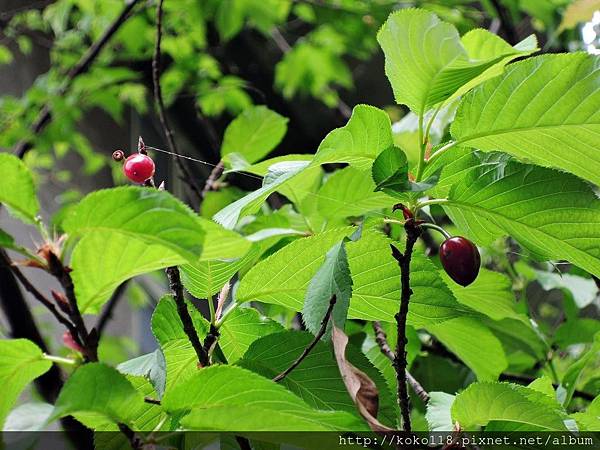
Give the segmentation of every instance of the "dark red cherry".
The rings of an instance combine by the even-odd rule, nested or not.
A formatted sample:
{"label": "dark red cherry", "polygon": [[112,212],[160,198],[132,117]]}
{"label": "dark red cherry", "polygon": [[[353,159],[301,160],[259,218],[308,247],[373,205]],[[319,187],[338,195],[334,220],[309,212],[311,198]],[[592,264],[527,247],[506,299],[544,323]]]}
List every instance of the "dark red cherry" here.
{"label": "dark red cherry", "polygon": [[467,286],[473,282],[477,277],[480,267],[480,255],[476,246],[469,240],[460,236],[456,236],[446,239],[440,246],[440,259],[443,267],[450,277],[457,283],[463,286]]}
{"label": "dark red cherry", "polygon": [[123,168],[124,174],[131,180],[137,183],[143,183],[154,175],[155,169],[155,165],[152,159],[148,156],[140,153],[136,153],[128,157],[125,162]]}

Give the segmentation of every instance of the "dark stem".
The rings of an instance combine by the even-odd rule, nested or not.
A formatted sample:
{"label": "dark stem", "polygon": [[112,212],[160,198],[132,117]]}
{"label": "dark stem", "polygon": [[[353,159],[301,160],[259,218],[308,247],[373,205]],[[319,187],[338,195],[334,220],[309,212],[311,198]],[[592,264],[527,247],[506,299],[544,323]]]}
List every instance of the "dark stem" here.
{"label": "dark stem", "polygon": [[[115,34],[126,20],[133,9],[141,0],[129,0],[121,12],[103,33],[97,41],[92,44],[78,62],[66,73],[64,83],[55,95],[58,97],[64,95],[76,77],[88,71],[92,64],[98,56],[101,51]],[[51,120],[51,112],[50,105],[46,104],[42,108],[36,119],[31,126],[31,135],[39,134]],[[31,139],[29,138],[19,142],[15,148],[14,153],[21,159],[33,146]]]}
{"label": "dark stem", "polygon": [[[170,152],[180,155],[174,139],[172,130],[167,119],[165,109],[160,81],[161,50],[162,30],[163,4],[163,0],[159,0],[156,9],[156,30],[157,34],[152,62],[152,75],[155,101],[158,109],[159,118]],[[183,176],[186,183],[197,196],[198,199],[202,199],[202,193],[193,176],[180,158],[176,157],[175,160]]]}
{"label": "dark stem", "polygon": [[127,287],[128,281],[125,281],[116,288],[108,302],[105,307],[96,324],[95,328],[97,333],[98,340],[99,340],[105,328],[109,321],[112,317],[114,309],[122,297]]}
{"label": "dark stem", "polygon": [[137,437],[134,431],[130,427],[123,423],[118,423],[117,425],[121,433],[127,438],[132,449],[135,450],[142,449],[143,447],[141,439]]}
{"label": "dark stem", "polygon": [[397,261],[400,268],[401,276],[401,295],[399,311],[395,316],[397,327],[397,345],[395,354],[394,365],[396,370],[398,387],[398,403],[401,411],[403,426],[403,430],[407,432],[411,432],[410,411],[410,403],[407,386],[407,379],[406,372],[407,366],[406,347],[407,343],[406,332],[406,323],[408,314],[410,298],[413,292],[410,286],[410,264],[414,245],[421,233],[421,229],[415,224],[414,220],[407,220],[404,227],[406,232],[406,247],[403,255],[395,246],[391,245],[392,254]]}
{"label": "dark stem", "polygon": [[490,0],[493,6],[497,13],[501,23],[501,28],[504,32],[506,38],[508,42],[512,45],[516,44],[519,40],[517,31],[514,25],[510,16],[510,12],[503,6],[499,0]]}
{"label": "dark stem", "polygon": [[245,437],[239,436],[235,436],[235,438],[241,450],[252,450],[252,448],[249,442]]}
{"label": "dark stem", "polygon": [[[23,274],[19,269],[19,268],[13,265],[8,261],[11,269],[17,278],[26,290],[32,294],[34,298],[44,305],[57,320],[57,321],[65,326],[69,331],[74,339],[78,344],[82,345],[82,342],[78,342],[79,340],[78,334],[76,329],[72,323],[58,311],[54,303],[53,303],[38,290]],[[1,261],[4,263],[7,261]]]}
{"label": "dark stem", "polygon": [[323,336],[326,332],[328,324],[336,302],[336,297],[337,296],[333,295],[330,300],[328,308],[321,322],[320,328],[314,338],[297,359],[286,369],[275,377],[274,376],[273,381],[278,382],[285,378],[289,374],[305,359]]}
{"label": "dark stem", "polygon": [[209,365],[209,361],[208,354],[204,348],[199,338],[188,310],[185,300],[183,286],[181,281],[179,269],[175,266],[166,268],[166,273],[169,281],[169,285],[174,297],[178,314],[183,325],[184,332],[185,332],[197,355],[200,367],[205,367]]}
{"label": "dark stem", "polygon": [[[219,337],[220,337],[220,333],[218,329],[215,325],[211,323],[210,326],[209,332],[205,338],[204,341],[203,347],[205,351],[209,357],[209,364],[210,362],[210,356],[212,353],[213,348],[216,344]],[[208,301],[212,301],[212,299],[208,299]]]}
{"label": "dark stem", "polygon": [[222,159],[212,170],[207,179],[203,189],[202,188],[201,197],[203,199],[209,191],[214,190],[215,182],[220,178],[223,173],[224,169],[224,164]]}
{"label": "dark stem", "polygon": [[[375,334],[375,339],[382,353],[393,363],[395,360],[395,354],[391,349],[387,340],[387,336],[379,321],[373,321],[373,327]],[[412,376],[408,370],[406,370],[406,377],[408,382],[414,391],[424,403],[428,403],[430,397],[428,393],[416,379]]]}
{"label": "dark stem", "polygon": [[89,334],[88,332],[79,309],[74,289],[74,285],[70,273],[70,269],[66,268],[54,253],[49,252],[48,261],[49,272],[57,279],[63,288],[69,304],[69,316],[76,329],[76,333],[79,337],[80,341],[83,345],[84,355],[87,361],[95,362],[98,361],[97,348],[98,350],[98,342],[95,332]]}

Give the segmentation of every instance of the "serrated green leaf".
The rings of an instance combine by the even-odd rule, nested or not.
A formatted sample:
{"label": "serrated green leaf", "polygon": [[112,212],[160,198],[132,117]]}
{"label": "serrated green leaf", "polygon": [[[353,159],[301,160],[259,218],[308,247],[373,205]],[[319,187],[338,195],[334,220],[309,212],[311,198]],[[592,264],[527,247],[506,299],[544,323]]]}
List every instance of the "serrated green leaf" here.
{"label": "serrated green leaf", "polygon": [[146,378],[153,386],[160,399],[164,393],[166,381],[166,362],[161,350],[158,349],[150,353],[131,359],[120,364],[116,367],[118,371],[124,374],[137,376]]}
{"label": "serrated green leaf", "polygon": [[131,384],[126,378],[115,369],[100,363],[89,363],[77,369],[73,375],[66,382],[56,402],[54,411],[51,417],[51,421],[67,415],[85,414],[90,413],[99,415],[115,423],[124,423],[131,426],[137,417],[136,412],[145,407],[143,397]]}
{"label": "serrated green leaf", "polygon": [[185,258],[176,252],[161,245],[150,245],[142,240],[134,239],[127,235],[105,231],[86,234],[76,245],[72,255],[70,266],[73,270],[72,274],[75,290],[80,311],[85,314],[97,314],[118,286],[123,282],[138,275],[186,262]]}
{"label": "serrated green leaf", "polygon": [[[188,378],[197,371],[197,356],[186,334],[183,329],[183,325],[179,317],[174,299],[170,296],[164,296],[159,302],[152,316],[152,331],[162,350],[166,363],[167,374],[166,378],[165,391],[169,392],[176,383],[180,383]],[[187,304],[196,331],[201,340],[205,337],[208,331],[208,323],[193,306]]]}
{"label": "serrated green leaf", "polygon": [[584,412],[580,412],[576,413],[570,415],[570,417],[575,419],[580,428],[587,431],[600,431],[600,395],[593,400]]}
{"label": "serrated green leaf", "polygon": [[568,407],[574,393],[579,378],[582,372],[589,363],[599,359],[600,351],[600,332],[594,336],[594,341],[589,349],[584,353],[573,363],[568,367],[561,380],[561,387],[565,389],[566,393],[563,406]]}
{"label": "serrated green leaf", "polygon": [[200,299],[208,299],[220,291],[225,284],[243,267],[259,255],[260,251],[259,246],[254,245],[246,255],[236,260],[222,260],[202,261],[192,264],[185,264],[180,267],[182,281],[185,287],[191,294]]}
{"label": "serrated green leaf", "polygon": [[0,203],[6,204],[17,216],[17,217],[30,223],[34,222],[39,210],[39,205],[32,176],[29,170],[21,160],[15,156],[3,152],[0,156],[0,180],[2,180],[2,189],[0,189]]}
{"label": "serrated green leaf", "polygon": [[374,161],[372,167],[372,177],[375,183],[375,190],[380,191],[386,191],[394,194],[403,192],[408,182],[408,162],[405,153],[399,148],[392,146],[380,153]]}
{"label": "serrated green leaf", "polygon": [[253,163],[261,159],[269,153],[280,143],[286,132],[288,119],[271,110],[264,106],[255,106],[247,109],[235,119],[231,122],[225,131],[221,151],[221,156],[227,160],[227,155],[234,153],[240,154],[248,163]]}
{"label": "serrated green leaf", "polygon": [[498,339],[488,328],[475,318],[461,317],[445,321],[438,325],[427,325],[427,330],[463,361],[476,375],[479,381],[490,381],[497,380],[498,376],[506,369],[508,365],[502,345]]}
{"label": "serrated green leaf", "polygon": [[53,412],[54,406],[50,404],[41,402],[29,402],[20,405],[13,409],[6,418],[3,430],[4,432],[11,431],[15,432],[16,431],[24,432],[29,431],[44,431],[48,419]]}
{"label": "serrated green leaf", "polygon": [[455,184],[449,195],[449,201],[444,208],[458,227],[469,237],[481,245],[487,245],[498,237],[509,235],[542,259],[565,259],[595,275],[600,276],[600,201],[586,183],[572,175],[536,166],[522,164],[512,161],[502,161],[492,165],[486,164],[468,172],[459,183]]}
{"label": "serrated green leaf", "polygon": [[[254,300],[281,305],[297,311],[301,309],[308,284],[324,260],[325,251],[338,241],[352,232],[352,227],[329,231],[295,241],[259,263],[250,270],[241,281],[236,296],[238,302]],[[365,232],[360,240],[347,244],[347,252],[353,283],[353,290],[348,317],[370,320],[394,321],[394,315],[398,310],[400,295],[400,272],[396,260],[392,257],[389,245],[391,240],[376,232]],[[411,281],[414,292],[409,310],[409,323],[417,327],[439,322],[460,316],[472,314],[471,310],[459,304],[441,278],[432,262],[422,255],[414,254],[411,268]]]}
{"label": "serrated green leaf", "polygon": [[450,432],[454,430],[454,426],[451,415],[451,408],[455,399],[454,395],[449,394],[442,392],[429,392],[429,401],[426,406],[427,410],[425,416],[429,427],[429,431],[438,432]]}
{"label": "serrated green leaf", "polygon": [[348,312],[348,308],[352,291],[352,282],[344,240],[333,245],[327,252],[324,262],[312,278],[307,288],[302,311],[303,320],[309,331],[316,335],[321,327],[322,322],[329,307],[332,296],[337,297],[335,302],[328,325],[327,337],[334,324],[343,329]]}
{"label": "serrated green leaf", "polygon": [[[320,410],[345,411],[360,417],[355,405],[348,393],[342,379],[330,345],[320,341],[300,364],[279,383],[301,398],[311,407]],[[238,364],[268,378],[273,378],[289,367],[310,343],[313,338],[309,333],[286,330],[260,339],[253,343]],[[380,403],[378,419],[389,426],[396,422],[394,399],[383,377],[369,362],[365,356],[352,346],[347,346],[347,355],[354,365],[365,372],[378,386]]]}
{"label": "serrated green leaf", "polygon": [[186,381],[181,383],[171,392],[167,392],[162,402],[163,408],[172,413],[188,410],[192,411],[181,419],[181,423],[187,428],[199,430],[246,431],[299,431],[366,430],[365,424],[349,413],[336,411],[319,411],[311,408],[302,400],[276,383],[242,368],[234,366],[212,366],[199,371]]}
{"label": "serrated green leaf", "polygon": [[600,184],[600,154],[597,150],[597,137],[600,130],[600,111],[597,107],[600,96],[600,91],[597,87],[600,79],[600,58],[582,53],[538,56],[511,65],[502,76],[488,81],[466,95],[459,106],[451,131],[458,144],[477,148],[484,151],[500,150],[541,165],[563,169],[596,184]]}
{"label": "serrated green leaf", "polygon": [[[515,48],[488,32],[480,30],[464,37],[462,42],[455,27],[448,23],[440,21],[436,15],[425,10],[409,8],[392,13],[378,33],[377,39],[384,52],[386,74],[392,86],[397,103],[408,105],[414,113],[421,114],[452,96],[463,86],[474,80],[481,82],[487,76],[495,76],[497,70],[514,58],[531,53],[528,45]],[[495,68],[491,74],[481,75]],[[528,48],[524,51],[520,51],[524,47]],[[467,86],[472,87],[475,82]]]}
{"label": "serrated green leaf", "polygon": [[103,231],[122,234],[149,244],[160,245],[192,261],[199,260],[205,236],[200,218],[193,213],[189,208],[166,191],[139,187],[119,187],[97,191],[88,195],[76,206],[72,209],[62,224],[64,230],[72,236]]}
{"label": "serrated green leaf", "polygon": [[259,189],[254,191],[224,208],[215,215],[212,219],[227,229],[231,229],[235,227],[240,217],[256,212],[269,195],[282,187],[282,185],[297,176],[308,166],[309,162],[305,161],[296,161],[276,164],[270,167],[268,172],[263,181],[263,186]]}
{"label": "serrated green leaf", "polygon": [[393,144],[390,120],[388,114],[377,108],[366,105],[357,105],[354,109],[348,123],[343,127],[331,131],[321,143],[311,165],[339,162],[344,162],[367,171],[378,154]]}
{"label": "serrated green leaf", "polygon": [[42,359],[42,351],[31,341],[24,339],[0,339],[0,382],[3,387],[3,392],[0,398],[0,428],[1,428],[8,413],[25,387],[36,378],[48,371],[52,365],[49,361]]}
{"label": "serrated green leaf", "polygon": [[458,421],[463,430],[473,430],[480,426],[485,426],[491,421],[499,421],[512,422],[524,425],[523,430],[566,431],[563,421],[567,414],[551,399],[546,395],[535,390],[509,383],[473,383],[465,390],[457,395],[451,409],[453,421]]}
{"label": "serrated green leaf", "polygon": [[232,364],[239,360],[249,348],[253,342],[262,337],[282,331],[283,327],[278,323],[266,317],[261,316],[258,311],[252,308],[240,308],[238,307],[226,316],[219,328],[220,335],[219,342],[220,347],[228,363]]}
{"label": "serrated green leaf", "polygon": [[527,387],[529,388],[545,394],[551,399],[556,400],[556,393],[551,379],[548,376],[544,375],[541,377],[536,379],[530,383]]}
{"label": "serrated green leaf", "polygon": [[307,201],[316,201],[319,214],[328,220],[353,216],[359,216],[367,212],[392,206],[396,202],[395,199],[381,192],[374,192],[375,185],[369,171],[356,169],[355,167],[349,166],[332,174],[314,196]]}

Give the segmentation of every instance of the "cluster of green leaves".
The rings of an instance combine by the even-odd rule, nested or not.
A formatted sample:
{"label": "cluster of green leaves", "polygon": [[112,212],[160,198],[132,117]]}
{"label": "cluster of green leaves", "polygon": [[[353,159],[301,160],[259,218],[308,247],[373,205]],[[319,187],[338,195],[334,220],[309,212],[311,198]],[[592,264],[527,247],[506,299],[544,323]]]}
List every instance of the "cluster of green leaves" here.
{"label": "cluster of green leaves", "polygon": [[[394,137],[389,114],[373,106],[356,105],[347,124],[327,134],[315,153],[268,158],[287,132],[287,119],[263,106],[247,108],[226,129],[220,154],[226,166],[225,177],[237,173],[263,178],[262,186],[249,194],[229,185],[208,194],[198,215],[168,192],[139,187],[119,187],[91,193],[70,210],[61,225],[68,236],[61,258],[71,267],[78,305],[84,313],[98,314],[115,288],[126,279],[169,266],[180,265],[184,286],[195,298],[209,300],[231,282],[233,288],[220,313],[211,312],[210,323],[189,303],[187,308],[201,340],[216,326],[220,334],[211,367],[198,369],[196,354],[185,333],[172,296],[162,296],[152,315],[152,331],[160,348],[112,368],[105,360],[76,368],[53,407],[37,405],[42,425],[69,414],[96,431],[113,430],[123,423],[139,433],[183,429],[222,431],[368,430],[372,422],[346,384],[348,367],[361,372],[376,388],[380,402],[375,419],[385,427],[398,428],[395,372],[376,344],[370,321],[381,321],[393,347],[397,339],[394,322],[400,299],[399,268],[388,247],[405,236],[390,207],[399,200],[437,220],[480,245],[487,265],[472,286],[456,286],[419,243],[411,264],[411,296],[407,330],[409,371],[430,391],[431,401],[412,410],[416,429],[452,430],[457,421],[464,430],[535,431],[600,430],[599,399],[587,404],[573,398],[577,390],[597,394],[600,320],[580,317],[581,309],[593,303],[598,294],[589,275],[600,277],[600,201],[595,193],[600,165],[597,142],[600,126],[599,58],[583,53],[535,56],[510,64],[537,51],[534,37],[513,46],[483,29],[460,35],[456,27],[424,9],[403,9],[390,15],[377,36],[386,58],[386,70],[397,102],[408,107],[417,124],[411,149]],[[27,340],[2,340],[0,344],[0,381],[10,388],[0,405],[2,421],[27,383],[50,368],[48,357]],[[39,207],[30,171],[19,159],[4,154],[0,159],[1,201],[19,218],[36,224]],[[558,330],[547,325],[528,300],[526,286],[538,279],[544,289],[563,289],[564,320]],[[336,298],[328,331],[306,359],[278,384],[271,379],[291,365],[316,334],[332,297]],[[266,4],[247,1],[238,21],[220,25],[219,31],[238,29],[252,10]],[[550,273],[542,261],[569,261],[569,278]],[[343,355],[332,341],[334,324],[351,338]],[[501,375],[515,373],[533,378],[527,386],[498,381]],[[521,259],[516,265],[504,247],[507,235],[518,244]],[[308,331],[294,331],[290,325],[299,311]],[[8,427],[29,410],[20,405],[7,418]],[[5,232],[1,234],[0,245],[23,252]],[[434,352],[441,344],[459,361],[449,361]],[[437,119],[439,145],[428,146]],[[285,199],[283,207],[271,208],[272,198]],[[145,395],[160,400],[160,405],[144,402]],[[567,356],[555,357],[557,348]]]}

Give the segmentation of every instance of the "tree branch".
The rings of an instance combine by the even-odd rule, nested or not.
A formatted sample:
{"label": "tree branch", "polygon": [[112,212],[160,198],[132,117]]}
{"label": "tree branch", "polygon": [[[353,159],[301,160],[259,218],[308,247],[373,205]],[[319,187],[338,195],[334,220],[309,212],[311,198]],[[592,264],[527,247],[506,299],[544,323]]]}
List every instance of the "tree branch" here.
{"label": "tree branch", "polygon": [[104,329],[111,318],[113,313],[114,309],[122,297],[127,287],[128,280],[119,285],[113,293],[106,305],[96,324],[95,328],[97,333],[98,341],[99,341]]}
{"label": "tree branch", "polygon": [[[156,38],[153,58],[152,61],[152,75],[154,90],[154,96],[158,111],[160,121],[170,152],[180,156],[166,115],[160,80],[161,51],[162,29],[163,5],[163,0],[158,0],[156,11]],[[202,198],[202,193],[200,189],[192,175],[181,159],[177,157],[175,161],[184,177],[186,183],[197,196],[200,201]]]}
{"label": "tree branch", "polygon": [[518,33],[514,25],[510,16],[510,12],[501,4],[499,0],[490,0],[493,6],[497,13],[501,23],[500,25],[503,30],[505,35],[508,42],[512,45],[516,44],[519,40]]}
{"label": "tree branch", "polygon": [[398,401],[402,416],[403,426],[403,430],[407,432],[411,432],[410,413],[410,401],[408,396],[406,371],[407,367],[406,348],[407,343],[406,332],[406,324],[409,306],[410,298],[413,292],[410,286],[410,264],[414,246],[421,233],[421,229],[415,224],[414,220],[407,220],[404,227],[406,232],[406,247],[403,255],[395,246],[391,245],[392,255],[397,261],[400,268],[401,276],[401,295],[399,311],[395,316],[397,327],[397,345],[395,354],[394,365],[396,370],[398,387]]}
{"label": "tree branch", "polygon": [[[103,33],[98,40],[91,45],[87,51],[75,65],[67,72],[62,86],[55,95],[59,97],[65,94],[76,77],[88,71],[91,66],[102,50],[119,29],[126,20],[133,9],[141,0],[129,0],[121,12]],[[51,120],[51,110],[49,104],[45,104],[31,126],[31,135],[39,134]],[[21,159],[33,146],[31,139],[28,138],[19,142],[15,148],[14,153]]]}
{"label": "tree branch", "polygon": [[209,365],[209,361],[208,354],[204,348],[199,338],[188,310],[184,297],[183,286],[180,277],[179,269],[175,266],[166,268],[166,272],[169,282],[170,287],[175,299],[178,314],[182,322],[184,331],[185,332],[197,355],[200,367],[205,367]]}
{"label": "tree branch", "polygon": [[[379,321],[375,321],[372,323],[375,334],[375,339],[383,354],[394,363],[395,359],[395,355],[388,343],[386,334]],[[410,384],[414,391],[425,404],[427,404],[430,398],[428,393],[416,379],[412,376],[408,370],[406,370],[406,377],[409,384]]]}
{"label": "tree branch", "polygon": [[222,160],[212,169],[209,175],[203,188],[201,194],[201,198],[204,199],[206,195],[209,191],[213,190],[216,182],[221,176],[224,170],[224,164]]}
{"label": "tree branch", "polygon": [[274,376],[273,381],[278,382],[282,380],[298,366],[309,354],[326,332],[328,324],[336,302],[336,297],[337,296],[333,295],[330,300],[329,306],[321,322],[320,328],[314,338],[297,359],[286,369],[275,377]]}

